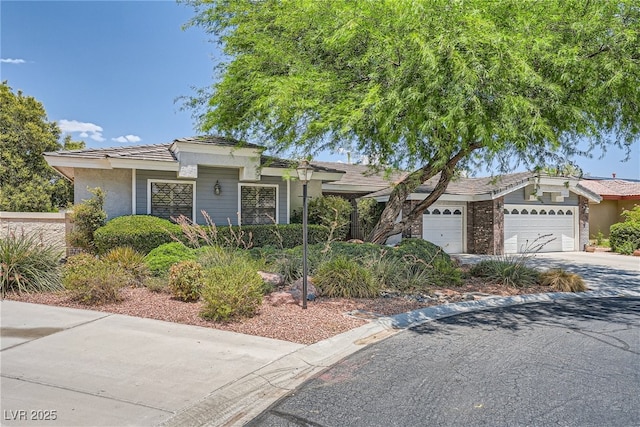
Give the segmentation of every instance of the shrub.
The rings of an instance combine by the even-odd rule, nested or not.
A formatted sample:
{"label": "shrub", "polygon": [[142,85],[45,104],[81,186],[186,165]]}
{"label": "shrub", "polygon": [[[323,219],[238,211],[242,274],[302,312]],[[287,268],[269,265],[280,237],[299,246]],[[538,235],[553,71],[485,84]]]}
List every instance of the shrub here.
{"label": "shrub", "polygon": [[167,274],[172,265],[179,262],[188,260],[195,261],[197,258],[196,251],[179,242],[172,242],[163,244],[154,249],[145,256],[145,263],[154,275],[163,276]]}
{"label": "shrub", "polygon": [[94,195],[90,199],[84,200],[81,204],[74,206],[72,215],[73,229],[69,236],[69,241],[70,245],[80,248],[93,254],[96,250],[94,236],[96,230],[104,225],[106,220],[106,213],[103,208],[104,204],[105,194],[103,190],[98,188],[88,190]]}
{"label": "shrub", "polygon": [[617,223],[610,226],[610,236],[609,241],[611,246],[614,251],[619,252],[623,251],[631,254],[636,249],[640,249],[640,222],[626,221],[627,222]]}
{"label": "shrub", "polygon": [[116,247],[121,246],[129,246],[139,252],[146,254],[160,245],[174,241],[173,236],[181,236],[181,230],[179,226],[165,219],[147,215],[130,215],[115,218],[107,222],[104,226],[97,229],[94,234],[95,244],[98,253],[103,254]]}
{"label": "shrub", "polygon": [[500,283],[505,286],[521,287],[535,285],[538,281],[539,275],[538,271],[526,265],[522,256],[514,257],[502,257],[481,261],[473,266],[470,270],[470,275],[478,277],[483,277]]}
{"label": "shrub", "polygon": [[237,258],[231,263],[210,268],[205,271],[205,282],[201,293],[205,303],[201,316],[207,319],[218,320],[227,320],[237,317],[246,317],[253,316],[257,311],[262,303],[263,291],[263,282],[257,271],[254,263],[244,258]]}
{"label": "shrub", "polygon": [[549,286],[553,289],[560,292],[583,292],[587,290],[587,288],[582,278],[576,274],[567,272],[561,269],[554,269],[541,273],[539,281],[542,286]]}
{"label": "shrub", "polygon": [[636,205],[630,210],[624,209],[621,215],[625,217],[625,222],[633,222],[640,223],[640,205]]}
{"label": "shrub", "polygon": [[102,304],[110,302],[115,302],[120,300],[119,291],[126,283],[128,279],[128,275],[117,265],[99,259],[89,254],[80,254],[69,258],[63,270],[63,283],[65,288],[71,292],[73,299],[85,304]]}
{"label": "shrub", "polygon": [[371,271],[356,261],[343,256],[338,256],[330,260],[319,265],[317,270],[313,277],[313,282],[317,289],[320,295],[331,297],[358,298],[371,298],[379,296],[379,286]]}
{"label": "shrub", "polygon": [[135,286],[141,286],[149,275],[149,269],[145,261],[145,256],[128,246],[112,248],[104,257],[104,261],[118,265],[125,273],[127,273],[130,279],[128,283]]}
{"label": "shrub", "polygon": [[60,271],[59,267],[63,252],[55,246],[41,244],[37,236],[33,234],[16,233],[12,231],[4,238],[0,240],[0,292],[2,299],[8,291],[27,292],[45,292],[61,290]]}
{"label": "shrub", "polygon": [[169,271],[169,285],[172,291],[174,297],[185,302],[196,301],[200,298],[200,294],[203,283],[203,270],[201,265],[194,261],[183,261],[176,264],[172,265]]}
{"label": "shrub", "polygon": [[450,262],[450,256],[440,247],[428,241],[420,239],[403,239],[398,245],[391,250],[390,255],[401,258],[408,256],[417,258],[428,263],[432,262],[439,258]]}
{"label": "shrub", "polygon": [[353,207],[348,200],[338,196],[322,196],[312,199],[308,204],[308,223],[326,226],[328,229],[333,230],[333,238],[340,240],[344,240],[349,230],[350,222],[350,217]]}
{"label": "shrub", "polygon": [[358,218],[360,230],[362,234],[365,238],[369,235],[379,220],[385,205],[372,198],[362,198],[357,201]]}
{"label": "shrub", "polygon": [[144,285],[148,290],[152,292],[163,293],[172,293],[169,286],[168,279],[164,277],[151,276],[145,280]]}

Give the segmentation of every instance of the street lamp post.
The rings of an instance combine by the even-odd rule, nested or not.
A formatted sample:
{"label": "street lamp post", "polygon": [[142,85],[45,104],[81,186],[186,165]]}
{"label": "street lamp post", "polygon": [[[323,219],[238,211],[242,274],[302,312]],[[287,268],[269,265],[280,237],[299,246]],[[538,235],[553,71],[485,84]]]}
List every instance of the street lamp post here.
{"label": "street lamp post", "polygon": [[308,219],[307,196],[307,185],[311,178],[313,173],[313,169],[310,166],[308,161],[303,160],[297,168],[298,177],[303,186],[303,275],[302,306],[303,310],[307,308],[307,297],[308,293],[307,289],[308,285],[307,281],[308,269],[307,264],[308,252],[308,240],[307,238],[308,234],[307,227]]}

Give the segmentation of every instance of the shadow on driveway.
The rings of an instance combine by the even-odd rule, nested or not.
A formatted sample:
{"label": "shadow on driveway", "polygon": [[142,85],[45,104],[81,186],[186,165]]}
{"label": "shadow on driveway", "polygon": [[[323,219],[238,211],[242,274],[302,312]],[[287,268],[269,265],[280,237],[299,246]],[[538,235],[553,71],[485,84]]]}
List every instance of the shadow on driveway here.
{"label": "shadow on driveway", "polygon": [[515,306],[470,312],[441,319],[410,328],[411,331],[422,334],[439,333],[448,333],[448,326],[464,326],[472,328],[493,329],[500,328],[514,331],[530,327],[534,324],[546,324],[578,329],[578,324],[583,321],[591,321],[595,320],[608,322],[616,327],[625,328],[631,326],[640,327],[640,298],[592,298],[594,299],[563,300],[535,303],[531,303]]}

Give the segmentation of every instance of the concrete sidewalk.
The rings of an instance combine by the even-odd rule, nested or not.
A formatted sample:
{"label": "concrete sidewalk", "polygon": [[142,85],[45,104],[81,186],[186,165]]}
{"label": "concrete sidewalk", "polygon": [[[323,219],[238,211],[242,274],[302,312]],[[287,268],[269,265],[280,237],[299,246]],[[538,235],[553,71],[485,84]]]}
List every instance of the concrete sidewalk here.
{"label": "concrete sidewalk", "polygon": [[280,397],[313,375],[362,347],[393,332],[380,324],[372,323],[310,346],[210,329],[113,314],[8,301],[0,303],[2,333],[0,359],[2,425],[113,426],[136,425],[218,425],[241,424],[257,415]]}
{"label": "concrete sidewalk", "polygon": [[310,346],[211,329],[93,311],[72,309],[7,301],[0,302],[0,315],[2,331],[0,359],[1,387],[1,425],[114,426],[134,425],[147,426],[222,426],[243,425],[309,378],[365,346],[385,338],[404,328],[431,320],[471,311],[541,301],[570,298],[640,296],[639,263],[631,257],[599,256],[583,253],[549,255],[537,258],[543,267],[562,265],[566,268],[579,270],[594,291],[578,294],[555,293],[512,297],[498,297],[433,307],[378,320]]}

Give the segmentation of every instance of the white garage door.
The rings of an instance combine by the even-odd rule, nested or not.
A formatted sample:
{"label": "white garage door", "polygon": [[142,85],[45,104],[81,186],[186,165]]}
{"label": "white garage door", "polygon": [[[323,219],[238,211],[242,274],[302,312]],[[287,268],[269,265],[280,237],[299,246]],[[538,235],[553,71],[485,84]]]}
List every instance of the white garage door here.
{"label": "white garage door", "polygon": [[423,239],[442,247],[446,253],[462,253],[464,250],[463,229],[464,219],[464,206],[438,206],[432,207],[425,211],[423,218]]}
{"label": "white garage door", "polygon": [[518,253],[530,250],[533,246],[548,241],[539,252],[556,252],[577,250],[576,245],[576,207],[516,205],[505,205],[504,212],[504,253]]}

